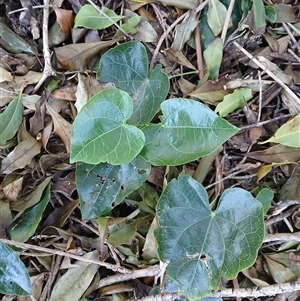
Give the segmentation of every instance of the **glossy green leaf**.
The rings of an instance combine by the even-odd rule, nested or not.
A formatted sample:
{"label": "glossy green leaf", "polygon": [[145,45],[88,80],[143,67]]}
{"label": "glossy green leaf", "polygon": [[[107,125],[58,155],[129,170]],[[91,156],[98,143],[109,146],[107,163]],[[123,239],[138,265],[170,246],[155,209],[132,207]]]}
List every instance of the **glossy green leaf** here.
{"label": "glossy green leaf", "polygon": [[134,126],[126,124],[132,113],[133,109],[133,105],[132,100],[126,92],[117,89],[109,88],[101,91],[94,95],[84,106],[77,115],[73,124],[71,139],[71,152],[70,159],[71,163],[80,161],[91,164],[98,164],[102,162],[106,162],[115,165],[123,164],[131,161],[137,156],[144,145],[145,138],[143,132]]}
{"label": "glossy green leaf", "polygon": [[20,93],[13,101],[12,100],[2,114],[0,114],[0,146],[3,146],[8,140],[12,139],[18,130],[20,125],[22,121],[22,93]]}
{"label": "glossy green leaf", "polygon": [[218,36],[222,31],[224,26],[225,20],[227,13],[227,9],[223,3],[219,0],[210,0],[209,2],[209,6],[207,16],[207,21],[211,29],[215,36]]}
{"label": "glossy green leaf", "polygon": [[161,108],[163,115],[161,118],[161,123],[146,126],[143,130],[146,138],[145,146],[141,152],[143,157],[154,165],[169,165],[174,166],[184,164],[191,161],[196,160],[200,157],[207,155],[216,149],[238,131],[238,129],[217,115],[206,106],[196,101],[185,99],[179,99],[175,98],[163,102]]}
{"label": "glossy green leaf", "polygon": [[266,214],[270,207],[274,197],[274,193],[271,189],[265,188],[264,188],[259,191],[260,192],[256,195],[256,199],[262,204],[264,210],[264,214]]}
{"label": "glossy green leaf", "polygon": [[132,124],[145,124],[151,121],[159,108],[160,105],[165,99],[169,90],[169,81],[167,75],[161,71],[161,65],[157,65],[153,70],[149,71],[148,64],[148,59],[145,47],[139,42],[134,41],[121,44],[106,52],[101,58],[100,63],[100,67],[98,71],[98,75],[100,82],[107,83],[114,83],[116,87],[124,91],[128,92],[133,100],[133,113],[128,122]]}
{"label": "glossy green leaf", "polygon": [[74,23],[75,21],[74,28],[81,27],[87,28],[90,29],[103,29],[108,27],[112,25],[114,23],[112,22],[117,22],[124,17],[118,16],[114,11],[102,6],[101,11],[103,13],[101,13],[95,9],[92,5],[86,4],[79,10],[75,18]]}
{"label": "glossy green leaf", "polygon": [[265,6],[265,14],[266,20],[272,23],[276,23],[277,21],[277,16],[276,9],[272,6]]}
{"label": "glossy green leaf", "polygon": [[32,294],[32,291],[28,271],[16,252],[0,241],[0,293],[10,295],[18,295],[27,296]]}
{"label": "glossy green leaf", "polygon": [[11,239],[16,241],[23,242],[27,241],[35,232],[42,218],[43,213],[47,205],[50,198],[50,189],[51,185],[50,182],[44,191],[42,196],[40,202],[33,206],[25,210],[25,211],[20,217],[10,228],[10,233]]}
{"label": "glossy green leaf", "polygon": [[203,54],[207,70],[208,75],[209,73],[208,79],[214,80],[213,79],[219,74],[219,70],[221,65],[223,54],[223,41],[221,38],[217,38],[212,42],[204,52]]}
{"label": "glossy green leaf", "polygon": [[185,296],[190,300],[195,300],[210,295],[212,291],[218,289],[220,277],[224,275],[228,280],[236,277],[238,272],[252,265],[257,257],[257,252],[263,241],[264,233],[264,215],[262,205],[248,192],[239,188],[227,189],[220,198],[216,211],[211,211],[206,190],[197,182],[188,176],[184,175],[172,180],[163,192],[157,205],[157,215],[160,227],[154,232],[158,245],[158,253],[161,261],[169,263],[167,267],[167,274],[179,284],[179,294]]}
{"label": "glossy green leaf", "polygon": [[150,163],[139,157],[128,163],[114,166],[106,163],[101,163],[97,165],[92,165],[84,163],[78,163],[76,169],[76,177],[77,189],[79,196],[81,209],[82,219],[86,220],[107,214],[116,206],[122,202],[127,195],[141,186],[147,179],[150,173]]}
{"label": "glossy green leaf", "polygon": [[238,89],[235,89],[233,93],[225,96],[222,102],[218,104],[215,110],[216,113],[219,113],[220,116],[223,117],[227,116],[230,113],[238,109],[243,107],[245,103],[251,99],[252,99],[252,90],[248,88],[242,88]]}
{"label": "glossy green leaf", "polygon": [[286,146],[293,147],[297,148],[300,147],[300,114],[297,115],[297,116],[287,122],[278,129],[273,137],[265,141],[260,143],[261,144],[272,142],[279,143]]}

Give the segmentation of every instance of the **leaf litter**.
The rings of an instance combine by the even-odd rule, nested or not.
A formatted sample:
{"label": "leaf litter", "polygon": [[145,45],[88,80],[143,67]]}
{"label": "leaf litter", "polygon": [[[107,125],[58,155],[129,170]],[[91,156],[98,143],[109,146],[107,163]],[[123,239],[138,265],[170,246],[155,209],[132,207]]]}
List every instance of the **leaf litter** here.
{"label": "leaf litter", "polygon": [[[247,268],[234,280],[237,293],[244,288],[268,287],[288,300],[296,300],[298,292],[288,292],[270,285],[292,282],[300,278],[298,254],[299,240],[290,236],[299,232],[300,195],[299,190],[300,135],[299,118],[300,114],[299,85],[300,76],[299,21],[297,1],[276,1],[266,4],[262,0],[246,1],[230,1],[208,0],[199,5],[197,0],[123,1],[54,1],[51,5],[45,0],[32,3],[24,1],[1,4],[0,39],[1,66],[0,71],[0,253],[9,254],[15,262],[0,259],[10,272],[0,276],[0,298],[15,295],[31,295],[37,300],[64,300],[67,291],[69,300],[108,298],[137,299],[149,296],[151,290],[156,292],[177,293],[176,283],[168,276],[177,277],[173,261],[164,285],[163,277],[156,287],[157,275],[165,271],[160,269],[157,242],[160,238],[155,229],[159,227],[156,211],[156,204],[161,195],[165,196],[167,184],[180,175],[188,175],[207,188],[211,208],[216,208],[216,202],[227,188],[240,187],[252,194],[263,206],[266,226],[265,235],[274,239],[262,245],[256,259],[248,259]],[[175,159],[169,151],[168,166],[157,167],[137,156],[134,162],[119,166],[99,161],[97,166],[84,163],[70,163],[72,126],[77,115],[91,98],[105,88],[123,89],[132,97],[134,113],[130,120],[133,124],[155,122],[148,130],[159,125],[160,105],[165,99],[189,97],[200,102],[228,121],[221,126],[230,125],[239,128],[239,132],[231,138],[225,137],[217,150],[201,158],[182,159],[193,143],[184,146],[183,155]],[[193,249],[186,261],[197,259],[208,273],[212,261],[209,249],[202,255]],[[142,41],[145,47],[140,61],[131,58],[124,43]],[[155,165],[159,165],[159,154],[150,148],[141,152]],[[226,280],[222,285],[213,283],[212,288],[222,292],[233,285]],[[182,271],[178,281],[182,287],[187,287]],[[14,271],[28,281],[11,277]],[[182,147],[178,140],[168,144],[173,147]],[[193,299],[197,295],[190,289],[186,295]],[[48,25],[49,35],[45,40],[45,19]],[[160,90],[156,95],[153,86],[155,79]],[[168,133],[157,143],[167,143]],[[129,180],[128,174],[137,178],[131,184]],[[24,243],[21,252],[16,242]],[[148,59],[155,68],[148,69]],[[10,281],[15,281],[17,286],[9,286]],[[285,239],[277,240],[281,234],[285,234]],[[194,139],[195,145],[205,143]],[[209,232],[210,238],[217,234],[213,231]],[[114,70],[116,61],[121,65]],[[167,233],[166,241],[173,236]],[[183,130],[180,137],[188,134]]]}

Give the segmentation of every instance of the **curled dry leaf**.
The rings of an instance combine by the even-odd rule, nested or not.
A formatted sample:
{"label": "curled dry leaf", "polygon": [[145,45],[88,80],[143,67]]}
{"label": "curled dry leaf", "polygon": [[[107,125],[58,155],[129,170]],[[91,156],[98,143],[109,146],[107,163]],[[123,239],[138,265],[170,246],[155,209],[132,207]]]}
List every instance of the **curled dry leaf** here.
{"label": "curled dry leaf", "polygon": [[55,6],[53,8],[55,12],[56,16],[56,20],[57,22],[63,30],[65,35],[66,40],[70,35],[71,29],[73,27],[74,23],[74,18],[73,11],[59,8]]}
{"label": "curled dry leaf", "polygon": [[47,109],[52,118],[52,119],[54,126],[54,132],[61,138],[64,143],[65,146],[68,153],[70,152],[70,142],[71,128],[72,128],[71,124],[67,121],[61,116],[48,104],[46,104]]}

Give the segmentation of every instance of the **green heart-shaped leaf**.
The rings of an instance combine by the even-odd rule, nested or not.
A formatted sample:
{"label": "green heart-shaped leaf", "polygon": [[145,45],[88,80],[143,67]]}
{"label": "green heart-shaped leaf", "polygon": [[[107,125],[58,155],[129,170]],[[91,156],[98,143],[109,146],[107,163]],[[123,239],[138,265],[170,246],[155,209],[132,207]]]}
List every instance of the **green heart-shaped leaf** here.
{"label": "green heart-shaped leaf", "polygon": [[81,110],[75,119],[72,129],[71,142],[71,149],[70,162],[72,163],[80,161],[91,164],[98,164],[102,162],[107,162],[114,165],[120,165],[131,161],[138,155],[144,144],[145,139],[143,132],[134,126],[126,124],[133,111],[133,105],[132,100],[126,92],[111,88],[105,89],[95,94]]}
{"label": "green heart-shaped leaf", "polygon": [[97,165],[92,165],[84,163],[78,163],[76,169],[76,178],[77,188],[79,196],[81,209],[82,219],[86,220],[106,215],[116,206],[122,202],[127,195],[141,186],[147,179],[150,173],[151,165],[139,156],[129,163],[114,166],[106,163],[101,163]]}
{"label": "green heart-shaped leaf", "polygon": [[238,131],[238,129],[217,115],[206,106],[198,102],[187,99],[175,99],[175,98],[163,102],[161,108],[163,115],[161,118],[161,123],[147,126],[143,129],[146,139],[145,146],[140,154],[154,165],[170,165],[174,166],[183,164],[195,160],[212,152]]}
{"label": "green heart-shaped leaf", "polygon": [[165,99],[169,90],[169,81],[167,75],[161,71],[161,65],[157,65],[150,73],[148,67],[148,59],[145,47],[141,42],[133,41],[121,44],[108,51],[101,57],[98,75],[100,82],[107,83],[113,83],[120,89],[129,93],[133,100],[133,113],[129,120],[129,123],[134,124],[145,124],[151,121],[159,108],[160,105]]}
{"label": "green heart-shaped leaf", "polygon": [[263,241],[264,233],[264,215],[262,205],[245,190],[238,188],[229,189],[224,192],[215,211],[211,211],[206,190],[197,182],[188,175],[180,176],[178,180],[174,179],[169,183],[161,196],[157,205],[157,214],[160,227],[154,232],[158,245],[158,253],[161,261],[168,262],[167,272],[170,277],[179,283],[180,293],[190,300],[195,300],[211,294],[212,290],[217,290],[220,277],[223,273],[229,280],[235,278],[240,271],[252,265],[257,257],[257,252]]}

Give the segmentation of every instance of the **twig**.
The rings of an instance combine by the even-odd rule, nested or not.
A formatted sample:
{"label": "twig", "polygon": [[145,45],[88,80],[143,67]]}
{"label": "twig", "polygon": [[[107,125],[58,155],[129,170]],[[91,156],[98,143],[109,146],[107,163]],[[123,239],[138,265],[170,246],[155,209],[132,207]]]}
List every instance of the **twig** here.
{"label": "twig", "polygon": [[[153,69],[156,58],[159,52],[161,46],[163,42],[167,37],[172,30],[178,23],[184,19],[189,12],[188,10],[187,12],[183,14],[174,22],[173,22],[171,26],[169,26],[167,30],[163,33],[159,41],[158,42],[153,54],[150,65],[150,69]],[[208,4],[209,0],[205,0],[204,2],[199,5],[196,9],[196,13],[200,12],[204,7]]]}
{"label": "twig", "polygon": [[[228,179],[231,179],[236,175],[246,171],[250,169],[259,167],[262,164],[258,162],[255,164],[253,164],[248,167],[237,171],[232,173],[225,177],[213,183],[206,186],[205,185],[205,189],[211,188],[211,187]],[[248,176],[243,176],[243,179],[247,177],[252,177],[256,176],[256,173]]]}
{"label": "twig", "polygon": [[294,92],[285,84],[272,72],[267,68],[257,59],[246,50],[240,45],[235,41],[233,41],[233,44],[241,51],[250,59],[259,67],[264,71],[279,84],[294,101],[298,104],[300,104],[300,100]]}
{"label": "twig", "polygon": [[258,74],[259,80],[259,106],[258,110],[257,123],[259,123],[261,118],[262,104],[262,86],[261,77],[261,73],[259,70]]}
{"label": "twig", "polygon": [[287,114],[283,116],[279,116],[269,120],[259,122],[254,124],[243,126],[239,128],[240,130],[241,131],[250,129],[255,127],[259,127],[272,122],[285,118],[287,118],[295,116],[295,114]]}
{"label": "twig", "polygon": [[291,27],[299,36],[300,34],[300,30],[296,28],[293,24],[289,23],[286,24]]}
{"label": "twig", "polygon": [[[287,217],[288,217],[295,212],[295,208],[291,207],[293,208],[291,208],[285,212],[280,213],[280,214],[269,219],[265,221],[265,225],[268,226],[269,226],[280,221],[281,221]],[[299,207],[298,205],[297,207]]]}
{"label": "twig", "polygon": [[42,301],[49,300],[51,289],[52,286],[54,282],[56,276],[60,268],[62,260],[62,258],[61,256],[57,256],[53,258],[51,269],[49,275],[49,277],[43,290],[40,298],[39,301]]}
{"label": "twig", "polygon": [[224,44],[225,44],[225,40],[226,36],[230,21],[231,16],[235,2],[235,0],[231,0],[228,8],[225,20],[223,27],[222,33],[221,35],[221,39],[222,39]]}
{"label": "twig", "polygon": [[295,44],[297,44],[297,41],[294,36],[293,33],[292,33],[287,25],[288,24],[282,23],[283,26],[287,32],[290,38],[293,42]]}
{"label": "twig", "polygon": [[115,25],[125,36],[132,40],[133,40],[133,37],[124,31],[115,21],[99,8],[93,1],[89,0],[86,1],[88,2],[98,11],[100,15],[102,15]]}
{"label": "twig", "polygon": [[[217,297],[230,298],[234,297],[249,298],[254,298],[272,296],[279,294],[294,292],[300,290],[300,281],[295,281],[297,282],[292,282],[288,283],[271,285],[264,287],[260,287],[233,289],[225,289],[211,294],[209,297]],[[131,301],[161,301],[174,300],[180,297],[176,292],[172,294],[159,295],[144,297],[146,298],[135,299],[131,299]]]}
{"label": "twig", "polygon": [[38,90],[48,77],[56,75],[51,65],[51,56],[49,47],[48,36],[48,31],[49,11],[49,0],[44,0],[43,18],[43,47],[44,63],[44,67],[43,74],[39,81],[33,90],[32,93],[33,94]]}
{"label": "twig", "polygon": [[204,79],[204,68],[202,52],[201,40],[199,27],[197,25],[194,31],[195,42],[197,59],[197,64],[199,79],[200,81],[203,77]]}
{"label": "twig", "polygon": [[108,269],[118,272],[123,273],[129,273],[129,274],[133,271],[122,267],[101,261],[86,258],[76,255],[62,251],[38,246],[25,243],[18,242],[0,238],[0,241],[5,244],[14,246],[18,248],[26,249],[30,249],[47,253],[54,255],[57,255],[66,257],[78,260],[79,261],[96,264],[97,265],[105,267]]}
{"label": "twig", "polygon": [[160,271],[160,266],[158,265],[154,265],[156,266],[150,266],[147,268],[134,270],[127,274],[119,274],[107,277],[103,279],[101,279],[97,287],[97,289],[110,285],[117,283],[126,281],[143,277],[151,277],[156,276],[158,275]]}
{"label": "twig", "polygon": [[[11,11],[7,14],[10,14],[8,15],[20,12],[27,10],[28,10],[28,7],[25,7]],[[45,5],[35,5],[37,6],[32,6],[32,10],[33,9],[45,8]],[[54,6],[49,4],[49,7],[54,7]]]}
{"label": "twig", "polygon": [[266,234],[265,238],[264,239],[264,243],[277,241],[284,242],[288,242],[293,241],[300,242],[300,234],[298,233],[278,233],[274,234]]}

